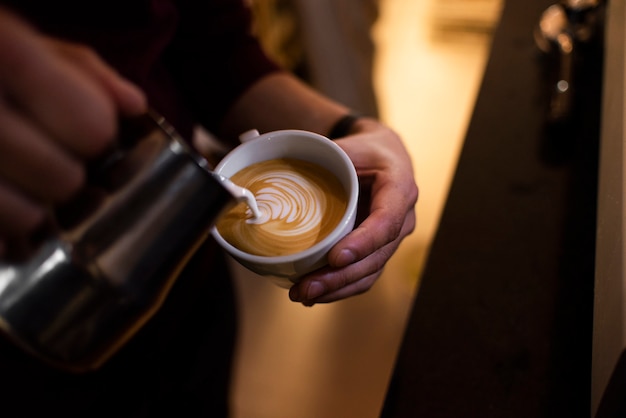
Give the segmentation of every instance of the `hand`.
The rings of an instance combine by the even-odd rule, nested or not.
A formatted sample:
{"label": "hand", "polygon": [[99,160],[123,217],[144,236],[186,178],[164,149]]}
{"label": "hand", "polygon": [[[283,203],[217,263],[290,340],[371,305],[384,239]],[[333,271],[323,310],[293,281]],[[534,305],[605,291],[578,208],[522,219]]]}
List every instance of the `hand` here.
{"label": "hand", "polygon": [[8,246],[26,240],[28,236],[43,220],[49,207],[64,201],[73,195],[83,184],[85,176],[84,161],[104,150],[115,137],[118,114],[137,115],[146,111],[146,100],[142,92],[121,77],[88,48],[44,36],[5,9],[0,8],[0,258],[7,252]]}
{"label": "hand", "polygon": [[332,302],[365,292],[370,289],[381,274],[384,266],[398,247],[401,241],[414,230],[416,222],[415,210],[418,194],[418,189],[415,183],[411,160],[399,137],[390,129],[372,119],[361,119],[354,125],[353,134],[336,141],[350,157],[356,168],[362,188],[361,201],[366,207],[365,219],[349,234],[331,249],[329,256],[329,266],[307,276],[291,288],[289,294],[291,299],[309,306],[318,303]]}

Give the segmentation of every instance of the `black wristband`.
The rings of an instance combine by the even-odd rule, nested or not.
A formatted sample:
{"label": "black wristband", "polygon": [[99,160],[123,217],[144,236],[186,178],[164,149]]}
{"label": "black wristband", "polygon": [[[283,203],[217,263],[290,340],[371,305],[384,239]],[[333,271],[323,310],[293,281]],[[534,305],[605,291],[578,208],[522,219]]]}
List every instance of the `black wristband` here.
{"label": "black wristband", "polygon": [[355,122],[363,116],[352,112],[340,118],[333,126],[329,133],[328,138],[335,139],[343,137],[349,134]]}

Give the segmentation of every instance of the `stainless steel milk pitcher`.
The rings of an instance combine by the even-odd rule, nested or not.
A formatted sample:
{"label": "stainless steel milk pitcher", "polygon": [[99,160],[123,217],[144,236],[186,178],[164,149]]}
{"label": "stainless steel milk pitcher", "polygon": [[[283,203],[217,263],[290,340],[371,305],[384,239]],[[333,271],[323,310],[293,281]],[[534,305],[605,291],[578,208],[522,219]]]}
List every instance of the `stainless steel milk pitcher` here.
{"label": "stainless steel milk pitcher", "polygon": [[43,240],[34,253],[23,261],[0,261],[0,330],[21,347],[53,365],[78,372],[96,369],[123,345],[159,307],[186,261],[206,237],[213,222],[233,197],[207,168],[205,160],[193,152],[160,115],[151,114],[137,120],[126,121],[120,129],[119,148],[93,166],[86,187],[76,200],[54,214],[55,231]]}

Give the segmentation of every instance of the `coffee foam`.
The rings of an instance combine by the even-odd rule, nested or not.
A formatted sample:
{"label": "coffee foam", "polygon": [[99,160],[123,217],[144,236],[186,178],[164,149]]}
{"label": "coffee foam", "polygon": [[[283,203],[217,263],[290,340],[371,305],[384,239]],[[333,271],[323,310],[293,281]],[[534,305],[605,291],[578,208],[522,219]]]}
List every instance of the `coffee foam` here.
{"label": "coffee foam", "polygon": [[250,165],[230,178],[233,182],[251,191],[254,195],[261,215],[255,218],[245,204],[239,204],[221,218],[216,225],[219,232],[228,242],[243,251],[262,256],[279,256],[295,253],[309,248],[324,238],[334,229],[341,219],[347,206],[346,192],[332,173],[316,164],[304,161],[291,159],[276,159]]}

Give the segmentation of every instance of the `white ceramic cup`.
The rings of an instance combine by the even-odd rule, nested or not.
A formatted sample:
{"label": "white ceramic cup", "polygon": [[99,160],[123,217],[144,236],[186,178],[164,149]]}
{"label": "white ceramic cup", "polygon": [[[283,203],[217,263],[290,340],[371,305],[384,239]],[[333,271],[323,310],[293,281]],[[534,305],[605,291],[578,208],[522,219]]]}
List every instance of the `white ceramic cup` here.
{"label": "white ceramic cup", "polygon": [[235,260],[253,272],[267,277],[280,286],[287,288],[298,282],[299,278],[327,264],[327,254],[334,245],[354,228],[356,216],[359,187],[355,168],[346,153],[332,141],[325,137],[311,132],[298,130],[283,130],[260,134],[256,131],[249,131],[241,136],[242,143],[223,158],[215,168],[213,172],[228,178],[244,168],[256,163],[276,158],[291,158],[305,160],[320,165],[334,174],[345,189],[348,200],[345,212],[339,223],[331,233],[312,247],[297,253],[280,256],[259,256],[242,251],[232,245],[223,238],[215,226],[211,232],[213,237]]}

